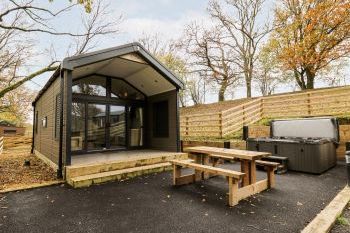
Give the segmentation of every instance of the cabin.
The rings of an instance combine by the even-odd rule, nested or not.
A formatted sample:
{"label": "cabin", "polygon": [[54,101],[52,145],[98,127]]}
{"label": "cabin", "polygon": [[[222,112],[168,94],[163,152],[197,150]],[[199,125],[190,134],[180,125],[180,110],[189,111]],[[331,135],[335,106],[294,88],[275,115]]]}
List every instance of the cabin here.
{"label": "cabin", "polygon": [[67,176],[67,167],[86,165],[97,163],[109,164],[121,158],[135,158],[150,155],[173,155],[180,151],[179,116],[179,104],[178,95],[183,83],[167,68],[138,43],[131,43],[125,45],[65,58],[59,67],[53,74],[33,102],[34,111],[32,152],[52,167],[56,169],[59,176]]}
{"label": "cabin", "polygon": [[13,136],[24,136],[25,134],[25,127],[18,127],[14,124],[8,121],[2,120],[0,120],[0,136],[10,137]]}

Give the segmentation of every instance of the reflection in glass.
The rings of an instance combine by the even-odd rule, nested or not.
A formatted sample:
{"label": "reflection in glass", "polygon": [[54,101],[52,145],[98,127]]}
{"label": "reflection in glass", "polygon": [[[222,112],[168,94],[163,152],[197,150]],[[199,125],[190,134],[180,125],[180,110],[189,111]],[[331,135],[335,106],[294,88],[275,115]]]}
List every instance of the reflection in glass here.
{"label": "reflection in glass", "polygon": [[84,142],[85,122],[85,107],[84,103],[74,103],[73,101],[72,105],[71,134],[71,147],[72,151],[83,150],[84,148]]}
{"label": "reflection in glass", "polygon": [[121,147],[124,148],[125,146],[125,107],[123,106],[119,106],[111,105],[110,108],[110,144],[111,148],[117,148]]}
{"label": "reflection in glass", "polygon": [[88,104],[88,123],[87,140],[88,150],[101,149],[105,149],[106,147],[105,138],[105,134],[106,112],[106,105],[100,104]]}
{"label": "reflection in glass", "polygon": [[91,76],[89,77],[83,78],[73,82],[72,92],[75,93],[80,94],[84,94],[98,96],[106,96],[106,78],[99,76]]}
{"label": "reflection in glass", "polygon": [[111,84],[111,97],[122,99],[142,100],[144,99],[144,97],[142,93],[141,93],[131,86],[124,81],[116,79],[112,79]]}
{"label": "reflection in glass", "polygon": [[129,108],[130,124],[130,146],[133,147],[138,147],[143,146],[143,108],[139,107],[131,107]]}

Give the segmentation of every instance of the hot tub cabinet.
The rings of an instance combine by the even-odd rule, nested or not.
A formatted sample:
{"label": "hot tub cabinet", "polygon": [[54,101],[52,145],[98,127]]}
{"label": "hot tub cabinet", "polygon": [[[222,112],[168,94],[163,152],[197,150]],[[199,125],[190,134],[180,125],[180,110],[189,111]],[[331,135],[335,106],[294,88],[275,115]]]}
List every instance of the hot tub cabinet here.
{"label": "hot tub cabinet", "polygon": [[336,165],[336,150],[339,140],[337,119],[331,118],[311,118],[309,119],[277,120],[271,122],[271,138],[251,138],[247,139],[247,144],[248,150],[270,152],[274,156],[288,158],[288,170],[305,172],[319,174]]}

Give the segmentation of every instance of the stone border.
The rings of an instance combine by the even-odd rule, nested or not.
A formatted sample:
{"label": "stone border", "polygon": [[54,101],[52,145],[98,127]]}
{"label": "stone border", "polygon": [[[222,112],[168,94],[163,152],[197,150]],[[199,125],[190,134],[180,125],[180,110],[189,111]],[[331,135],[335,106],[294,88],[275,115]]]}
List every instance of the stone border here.
{"label": "stone border", "polygon": [[3,194],[11,192],[20,191],[31,189],[43,187],[56,185],[66,183],[62,180],[57,180],[59,181],[49,181],[41,183],[31,184],[25,185],[18,187],[13,188],[9,188],[2,190],[0,190],[0,194]]}
{"label": "stone border", "polygon": [[350,200],[350,188],[349,186],[345,186],[345,188],[337,194],[337,195],[312,221],[300,232],[303,233],[325,233],[330,231],[336,220],[338,216],[340,216]]}

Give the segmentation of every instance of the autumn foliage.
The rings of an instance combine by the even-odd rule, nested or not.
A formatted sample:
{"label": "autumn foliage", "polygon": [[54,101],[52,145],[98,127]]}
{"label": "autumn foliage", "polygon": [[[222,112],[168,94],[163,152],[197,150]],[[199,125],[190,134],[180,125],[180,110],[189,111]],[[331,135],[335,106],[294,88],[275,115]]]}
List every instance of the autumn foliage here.
{"label": "autumn foliage", "polygon": [[272,35],[269,45],[277,51],[279,61],[281,62],[284,69],[292,71],[297,82],[301,89],[310,89],[314,88],[314,82],[317,77],[317,73],[328,66],[333,62],[343,58],[350,54],[350,0],[281,0],[275,11],[275,19],[274,23],[276,28]]}

